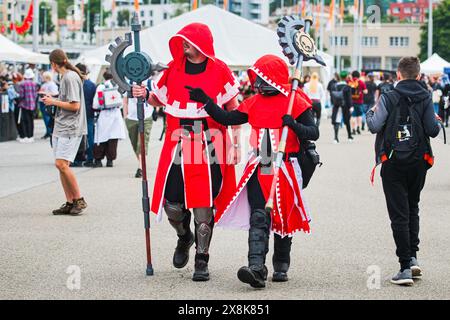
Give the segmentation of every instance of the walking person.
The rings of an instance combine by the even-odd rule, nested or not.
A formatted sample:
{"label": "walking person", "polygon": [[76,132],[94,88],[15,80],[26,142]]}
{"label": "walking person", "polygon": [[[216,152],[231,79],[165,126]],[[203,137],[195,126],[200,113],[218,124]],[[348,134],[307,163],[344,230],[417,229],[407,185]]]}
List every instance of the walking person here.
{"label": "walking person", "polygon": [[[164,107],[167,123],[167,129],[156,175],[152,198],[151,211],[161,217],[164,209],[170,223],[177,233],[178,241],[173,258],[173,265],[177,268],[185,267],[189,259],[189,250],[195,241],[196,247],[193,281],[208,281],[210,277],[208,268],[210,243],[212,238],[214,223],[214,206],[218,206],[234,190],[236,182],[234,166],[230,158],[230,146],[235,149],[238,143],[231,143],[226,127],[213,120],[204,109],[204,104],[192,100],[185,86],[200,87],[210,95],[220,107],[232,110],[238,105],[237,98],[239,84],[228,66],[215,56],[212,33],[207,25],[199,23],[191,23],[183,28],[168,41],[173,60],[169,64],[169,68],[164,71],[155,91],[151,92],[144,86],[133,86],[133,97],[146,97],[147,102],[156,107]],[[195,237],[190,228],[191,208],[194,216]]]}
{"label": "walking person", "polygon": [[[123,99],[123,114],[129,137],[135,154],[137,159],[137,163],[138,167],[135,174],[135,178],[142,178],[141,157],[141,151],[139,132],[139,125],[137,109],[137,98],[129,98],[126,94]],[[144,106],[144,131],[145,149],[146,155],[148,152],[148,144],[150,136],[152,125],[152,118],[153,108],[149,104],[145,103]]]}
{"label": "walking person", "polygon": [[382,94],[376,105],[367,114],[367,123],[371,132],[377,134],[375,145],[377,163],[382,163],[381,176],[397,254],[400,264],[400,271],[391,279],[392,283],[400,285],[413,285],[413,279],[423,275],[417,259],[417,253],[419,249],[419,207],[420,195],[424,186],[427,171],[433,164],[433,155],[430,143],[430,137],[435,137],[439,134],[440,126],[434,112],[433,103],[430,93],[420,80],[420,60],[416,57],[404,57],[399,61],[397,75],[399,81],[394,90]]}
{"label": "walking person", "polygon": [[15,93],[13,102],[14,104],[14,114],[15,122],[18,134],[18,141],[22,143],[26,142],[24,141],[25,137],[23,129],[21,125],[22,115],[22,110],[19,106],[20,97],[19,96],[20,84],[23,80],[23,76],[20,73],[16,72],[12,75],[13,84],[12,87]]}
{"label": "walking person", "polygon": [[[245,170],[235,191],[227,200],[224,207],[219,207],[215,218],[217,225],[231,228],[248,230],[248,266],[241,267],[237,274],[239,280],[255,288],[265,288],[268,272],[266,265],[266,256],[269,250],[270,231],[274,232],[274,253],[272,259],[274,271],[273,282],[284,282],[289,280],[287,274],[290,264],[290,255],[293,235],[298,231],[309,232],[309,214],[304,202],[302,190],[304,186],[299,161],[302,142],[319,139],[319,131],[311,111],[311,101],[300,88],[292,94],[294,103],[292,115],[286,115],[286,107],[290,98],[289,72],[287,64],[275,55],[264,55],[248,71],[251,83],[258,93],[242,102],[236,110],[230,111],[222,110],[201,88],[190,88],[191,99],[205,104],[205,109],[215,120],[224,125],[240,125],[248,122],[252,128],[250,143],[252,149]],[[280,142],[281,132],[284,126],[289,126],[289,131],[286,143],[286,152],[276,189],[277,199],[274,209],[268,214],[265,209],[274,176],[274,154]]]}
{"label": "walking person", "polygon": [[19,101],[18,106],[20,110],[21,117],[20,120],[20,124],[24,138],[20,142],[30,143],[34,142],[34,113],[36,108],[37,94],[37,86],[34,81],[35,73],[30,69],[26,69],[24,76],[24,80],[20,83],[18,92],[19,96]]}
{"label": "walking person", "polygon": [[312,111],[314,114],[316,124],[319,128],[322,111],[322,108],[325,104],[326,94],[322,84],[319,81],[319,76],[317,72],[312,73],[310,81],[304,85],[303,89],[305,94],[311,99],[312,103]]}
{"label": "walking person", "polygon": [[341,71],[339,75],[339,81],[330,87],[330,98],[333,106],[332,111],[332,115],[331,119],[334,130],[334,143],[337,144],[340,142],[339,137],[339,130],[343,122],[347,130],[347,136],[349,142],[353,141],[350,122],[351,114],[353,110],[352,103],[352,98],[351,89],[346,81],[348,74],[346,71]]}
{"label": "walking person", "polygon": [[94,156],[93,152],[94,148],[95,121],[95,111],[93,108],[93,104],[96,92],[97,87],[95,83],[88,78],[89,73],[86,65],[79,63],[76,66],[84,77],[83,85],[83,89],[85,102],[87,123],[87,141],[86,156],[86,160],[83,164],[83,166],[88,167],[94,167]]}
{"label": "walking person", "polygon": [[[58,89],[59,91],[57,84],[53,80],[52,74],[48,71],[44,72],[42,77],[44,82],[41,86],[39,91],[39,95],[49,95],[54,97],[58,97]],[[51,122],[51,114],[48,112],[46,107],[42,100],[39,101],[39,106],[43,119],[46,128],[46,132],[42,139],[51,138],[52,133]]]}
{"label": "walking person", "polygon": [[377,101],[381,95],[381,94],[386,93],[393,90],[394,88],[394,82],[392,77],[391,74],[387,73],[384,73],[383,76],[382,82],[378,84],[376,93],[375,98]]}
{"label": "walking person", "polygon": [[61,76],[60,84],[59,97],[56,99],[48,95],[42,98],[45,105],[57,107],[52,138],[52,143],[55,160],[55,165],[60,174],[60,178],[66,198],[66,203],[59,208],[53,211],[53,215],[79,215],[86,209],[87,203],[81,195],[79,186],[75,175],[70,167],[70,163],[74,161],[76,155],[83,136],[87,133],[86,126],[86,120],[82,79],[83,77],[79,70],[70,63],[64,51],[57,49],[50,53],[50,62],[53,70]]}
{"label": "walking person", "polygon": [[375,96],[377,88],[374,77],[373,73],[369,73],[367,81],[365,83],[367,90],[367,94],[364,95],[363,114],[362,125],[362,129],[364,132],[365,128],[366,120],[366,115],[367,111],[373,107],[375,103]]}
{"label": "walking person", "polygon": [[94,140],[94,148],[93,152],[94,158],[94,167],[103,167],[102,160],[105,156],[107,160],[106,167],[113,167],[113,162],[117,157],[117,151],[118,141],[126,138],[124,123],[120,109],[122,106],[122,98],[116,87],[112,83],[112,75],[108,70],[103,74],[104,82],[97,87],[95,96],[93,102],[93,109],[99,114],[96,122]]}
{"label": "walking person", "polygon": [[360,128],[362,127],[363,106],[364,100],[364,95],[368,93],[365,83],[360,79],[361,74],[357,71],[352,71],[351,78],[348,82],[348,84],[351,88],[352,100],[352,104],[353,110],[351,116],[351,121],[352,133],[353,135],[357,134],[361,134]]}

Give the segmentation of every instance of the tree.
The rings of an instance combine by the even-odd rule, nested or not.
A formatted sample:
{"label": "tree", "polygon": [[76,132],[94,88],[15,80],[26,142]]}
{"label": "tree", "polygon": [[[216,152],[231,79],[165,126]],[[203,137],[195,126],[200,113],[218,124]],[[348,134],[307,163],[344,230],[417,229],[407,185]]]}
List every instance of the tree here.
{"label": "tree", "polygon": [[130,13],[129,10],[122,10],[117,13],[117,19],[118,25],[119,27],[123,27],[128,26],[130,17]]}
{"label": "tree", "polygon": [[41,35],[42,41],[43,43],[44,41],[44,34],[45,34],[49,35],[55,31],[55,26],[51,18],[52,13],[51,10],[52,10],[50,6],[46,3],[41,3],[39,7],[39,34]]}
{"label": "tree", "polygon": [[[450,61],[450,42],[448,41],[450,38],[450,0],[443,0],[436,9],[433,10],[433,51],[439,54],[444,60]],[[419,56],[422,61],[427,58],[428,46],[428,24],[426,23],[421,26],[421,39],[419,45],[421,50]]]}

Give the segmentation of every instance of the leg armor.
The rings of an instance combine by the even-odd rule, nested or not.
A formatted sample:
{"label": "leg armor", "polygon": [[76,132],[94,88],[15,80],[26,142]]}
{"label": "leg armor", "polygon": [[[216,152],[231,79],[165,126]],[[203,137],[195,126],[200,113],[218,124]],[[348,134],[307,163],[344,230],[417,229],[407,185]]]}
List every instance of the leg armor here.
{"label": "leg armor", "polygon": [[193,208],[195,225],[196,233],[196,244],[197,248],[196,252],[199,254],[208,254],[209,250],[209,247],[213,231],[214,220],[213,215],[213,208]]}

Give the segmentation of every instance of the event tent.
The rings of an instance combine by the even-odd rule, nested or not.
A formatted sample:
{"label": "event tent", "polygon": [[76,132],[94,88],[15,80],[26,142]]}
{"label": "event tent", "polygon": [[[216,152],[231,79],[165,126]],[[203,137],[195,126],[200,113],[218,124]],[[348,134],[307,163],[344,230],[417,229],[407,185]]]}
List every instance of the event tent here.
{"label": "event tent", "polygon": [[[288,60],[283,56],[276,32],[213,5],[207,5],[164,22],[156,26],[143,30],[141,34],[141,42],[142,50],[150,55],[155,62],[167,63],[171,61],[171,56],[168,45],[168,40],[187,24],[195,22],[200,22],[208,25],[213,34],[216,56],[223,61],[233,69],[246,68],[250,66],[260,57],[265,54],[273,54]],[[87,51],[80,57],[79,61],[84,62],[92,67],[96,64],[106,65],[104,58],[108,51],[109,44],[102,47]],[[327,79],[331,74],[333,66],[333,57],[325,53],[320,52],[328,67],[322,69],[326,74]],[[313,61],[304,62],[304,67],[320,67]]]}
{"label": "event tent", "polygon": [[35,53],[20,46],[8,39],[2,35],[0,35],[0,61],[16,62],[20,62],[36,64],[48,64],[49,62],[48,55],[43,54]]}
{"label": "event tent", "polygon": [[445,60],[442,58],[436,53],[435,53],[429,58],[421,63],[421,72],[427,74],[440,74],[444,73],[444,68],[446,68],[450,67],[450,63]]}

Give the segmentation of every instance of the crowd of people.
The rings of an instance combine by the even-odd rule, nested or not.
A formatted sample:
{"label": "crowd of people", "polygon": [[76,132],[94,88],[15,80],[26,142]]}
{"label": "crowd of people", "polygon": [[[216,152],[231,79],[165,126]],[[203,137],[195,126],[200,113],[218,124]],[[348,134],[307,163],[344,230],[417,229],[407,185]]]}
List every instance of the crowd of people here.
{"label": "crowd of people", "polygon": [[[33,141],[33,113],[38,103],[47,129],[44,138],[50,138],[66,202],[52,213],[56,215],[79,215],[88,207],[71,166],[102,167],[106,157],[106,167],[112,167],[117,155],[118,140],[125,139],[127,130],[138,163],[135,177],[141,177],[140,158],[141,147],[138,135],[137,98],[144,98],[144,137],[147,145],[155,114],[164,109],[167,131],[156,172],[150,210],[160,217],[164,211],[178,238],[173,258],[173,267],[182,268],[188,263],[190,247],[195,243],[196,247],[193,281],[209,281],[209,251],[214,225],[248,230],[248,266],[241,267],[237,273],[239,280],[256,288],[265,288],[268,275],[266,264],[270,234],[274,232],[273,281],[287,282],[293,234],[300,232],[310,232],[310,218],[302,190],[306,187],[310,178],[305,175],[320,163],[313,141],[319,140],[319,129],[325,108],[334,128],[334,143],[340,143],[339,129],[345,125],[348,141],[352,141],[366,129],[378,134],[376,142],[376,164],[382,164],[382,181],[401,269],[391,280],[395,284],[413,284],[413,278],[421,276],[416,254],[418,250],[418,205],[427,170],[432,164],[433,157],[429,140],[440,132],[438,112],[448,125],[448,103],[449,83],[446,79],[420,78],[420,60],[415,57],[401,58],[396,74],[340,71],[325,87],[317,73],[304,76],[298,90],[290,93],[288,65],[275,55],[263,55],[248,70],[246,79],[239,82],[225,63],[215,57],[211,31],[206,25],[193,23],[184,27],[169,42],[173,59],[156,84],[151,79],[145,84],[132,86],[132,97],[122,96],[112,81],[113,77],[109,71],[103,72],[103,81],[98,85],[89,80],[87,67],[82,64],[72,66],[63,50],[57,49],[50,54],[51,68],[58,76],[43,72],[41,84],[36,85],[34,71],[30,68],[22,75],[14,74],[11,83],[4,86],[12,94],[20,138],[28,142]],[[236,180],[235,163],[229,157],[240,149],[239,126],[248,123],[251,128],[249,159],[241,178]],[[282,148],[284,153],[275,161],[273,155]],[[194,218],[195,231],[190,231],[191,214]],[[292,112],[285,114],[288,103],[292,105]],[[227,131],[228,125],[233,127],[233,138]],[[406,191],[399,195],[398,188]]]}

